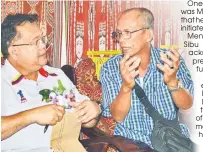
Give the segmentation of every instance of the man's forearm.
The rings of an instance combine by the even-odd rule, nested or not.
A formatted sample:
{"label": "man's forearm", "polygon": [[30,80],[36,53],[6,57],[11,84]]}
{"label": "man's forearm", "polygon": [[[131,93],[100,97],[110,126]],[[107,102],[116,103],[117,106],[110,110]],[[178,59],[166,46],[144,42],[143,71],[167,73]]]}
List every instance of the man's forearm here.
{"label": "man's forearm", "polygon": [[21,112],[10,116],[1,116],[1,140],[3,140],[11,136],[16,133],[16,132],[29,125],[33,123],[34,122],[30,119],[29,118],[29,111],[23,111],[25,112]]}
{"label": "man's forearm", "polygon": [[127,88],[122,84],[120,91],[118,95],[115,99],[110,106],[110,111],[112,116],[116,122],[122,122],[124,120],[128,113],[131,105],[131,94],[132,90],[128,88]]}
{"label": "man's forearm", "polygon": [[171,93],[172,95],[173,100],[176,105],[178,108],[186,110],[187,109],[191,107],[193,103],[193,99],[189,92],[184,89],[180,89],[182,90],[175,91]]}

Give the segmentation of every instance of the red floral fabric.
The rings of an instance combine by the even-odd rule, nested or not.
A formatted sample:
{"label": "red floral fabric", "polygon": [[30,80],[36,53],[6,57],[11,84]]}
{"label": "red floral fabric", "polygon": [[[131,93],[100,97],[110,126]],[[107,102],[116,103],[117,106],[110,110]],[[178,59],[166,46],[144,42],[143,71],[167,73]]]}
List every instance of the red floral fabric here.
{"label": "red floral fabric", "polygon": [[[96,76],[96,69],[95,64],[92,60],[91,58],[86,58],[80,62],[75,70],[76,80],[76,86],[79,92],[87,96],[93,101],[100,101],[101,103],[102,97],[102,90],[101,85],[99,81]],[[100,121],[98,122],[97,127],[108,134],[112,135],[114,130],[115,124],[114,120],[110,118],[101,117]]]}
{"label": "red floral fabric", "polygon": [[102,92],[100,83],[97,79],[96,74],[95,63],[91,60],[93,59],[88,58],[83,60],[78,64],[78,65],[75,72],[76,76],[76,85],[81,94],[87,95],[92,101],[101,101]]}

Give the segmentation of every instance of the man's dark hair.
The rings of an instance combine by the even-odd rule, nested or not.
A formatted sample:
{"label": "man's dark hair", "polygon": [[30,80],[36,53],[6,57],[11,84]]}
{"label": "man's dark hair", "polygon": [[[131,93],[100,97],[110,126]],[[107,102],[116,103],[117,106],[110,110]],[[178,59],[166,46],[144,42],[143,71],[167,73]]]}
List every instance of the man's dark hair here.
{"label": "man's dark hair", "polygon": [[22,24],[26,22],[32,22],[30,23],[37,22],[38,22],[38,15],[34,14],[17,14],[13,15],[8,15],[4,20],[1,25],[1,50],[4,57],[7,58],[9,54],[8,52],[8,48],[11,42],[17,34],[16,27],[17,26]]}

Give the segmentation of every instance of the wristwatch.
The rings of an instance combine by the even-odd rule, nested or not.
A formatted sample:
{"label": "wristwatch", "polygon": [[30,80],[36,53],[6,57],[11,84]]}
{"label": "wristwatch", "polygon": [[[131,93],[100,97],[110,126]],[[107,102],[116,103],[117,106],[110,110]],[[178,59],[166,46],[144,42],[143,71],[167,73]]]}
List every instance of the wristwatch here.
{"label": "wristwatch", "polygon": [[168,86],[169,91],[172,92],[178,91],[184,88],[182,83],[179,79],[178,81],[178,86],[176,87]]}

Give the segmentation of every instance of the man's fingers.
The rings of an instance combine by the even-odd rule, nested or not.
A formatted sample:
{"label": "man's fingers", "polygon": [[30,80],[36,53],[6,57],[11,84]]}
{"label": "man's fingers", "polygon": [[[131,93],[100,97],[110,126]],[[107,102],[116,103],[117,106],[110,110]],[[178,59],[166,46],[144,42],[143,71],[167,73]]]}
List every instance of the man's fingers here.
{"label": "man's fingers", "polygon": [[65,109],[64,106],[58,105],[56,105],[56,108],[63,113],[65,113]]}
{"label": "man's fingers", "polygon": [[83,109],[76,111],[77,117],[80,117],[86,114],[86,111]]}
{"label": "man's fingers", "polygon": [[54,120],[49,124],[53,126],[57,124],[57,121]]}
{"label": "man's fingers", "polygon": [[168,66],[173,67],[173,62],[167,58],[167,56],[163,53],[162,52],[160,53],[161,59],[164,63],[170,65]]}
{"label": "man's fingers", "polygon": [[136,69],[136,67],[137,69],[139,65],[141,61],[141,60],[142,59],[138,58],[137,59],[128,69],[129,73],[130,72]]}
{"label": "man's fingers", "polygon": [[130,59],[125,62],[125,67],[127,67],[127,68],[131,66],[138,58],[135,56],[133,57],[130,58]]}
{"label": "man's fingers", "polygon": [[176,56],[175,54],[170,51],[166,53],[168,54],[167,55],[172,59],[173,63],[173,67],[176,69],[178,69],[180,61],[180,56]]}
{"label": "man's fingers", "polygon": [[157,64],[157,66],[162,72],[166,73],[167,71],[167,70],[163,65],[159,64]]}
{"label": "man's fingers", "polygon": [[78,120],[82,123],[86,123],[93,119],[91,116],[87,115],[84,115],[78,118]]}
{"label": "man's fingers", "polygon": [[166,69],[166,72],[168,72],[172,70],[171,67],[170,68],[168,64],[164,64],[164,68]]}
{"label": "man's fingers", "polygon": [[120,62],[120,70],[122,70],[123,69],[126,62],[129,58],[130,56],[129,55],[125,55]]}
{"label": "man's fingers", "polygon": [[133,70],[130,74],[131,77],[134,78],[139,74],[139,70],[135,70],[137,71]]}
{"label": "man's fingers", "polygon": [[81,110],[85,108],[87,106],[88,102],[91,102],[89,101],[85,100],[81,102],[76,108],[76,112]]}
{"label": "man's fingers", "polygon": [[54,121],[58,122],[59,121],[59,117],[57,116],[55,116],[54,119]]}
{"label": "man's fingers", "polygon": [[[65,108],[62,106],[57,106],[56,110],[57,108],[56,112],[55,117],[55,119],[57,122],[61,121],[65,113]],[[62,107],[62,108],[61,109],[61,107]]]}
{"label": "man's fingers", "polygon": [[82,110],[76,112],[76,116],[78,120],[82,123],[84,123],[84,120],[88,118],[89,116],[87,112],[84,112],[86,111],[82,109]]}
{"label": "man's fingers", "polygon": [[180,59],[176,56],[175,57],[175,53],[174,55],[171,51],[169,51],[165,53],[171,58],[171,60],[176,62],[176,61]]}
{"label": "man's fingers", "polygon": [[169,51],[173,52],[174,55],[178,58],[180,58],[180,53],[179,55],[178,49],[172,49]]}
{"label": "man's fingers", "polygon": [[61,119],[62,121],[63,115],[58,115],[58,120],[60,123]]}
{"label": "man's fingers", "polygon": [[56,113],[58,117],[59,115],[61,118],[64,114],[64,113],[58,110]]}
{"label": "man's fingers", "polygon": [[180,62],[180,56],[176,56],[173,52],[169,51],[165,54],[162,52],[160,52],[160,56],[162,61],[166,64],[172,69],[173,67],[176,71],[178,69]]}
{"label": "man's fingers", "polygon": [[68,102],[68,105],[72,106],[73,108],[77,108],[80,103],[78,102]]}

